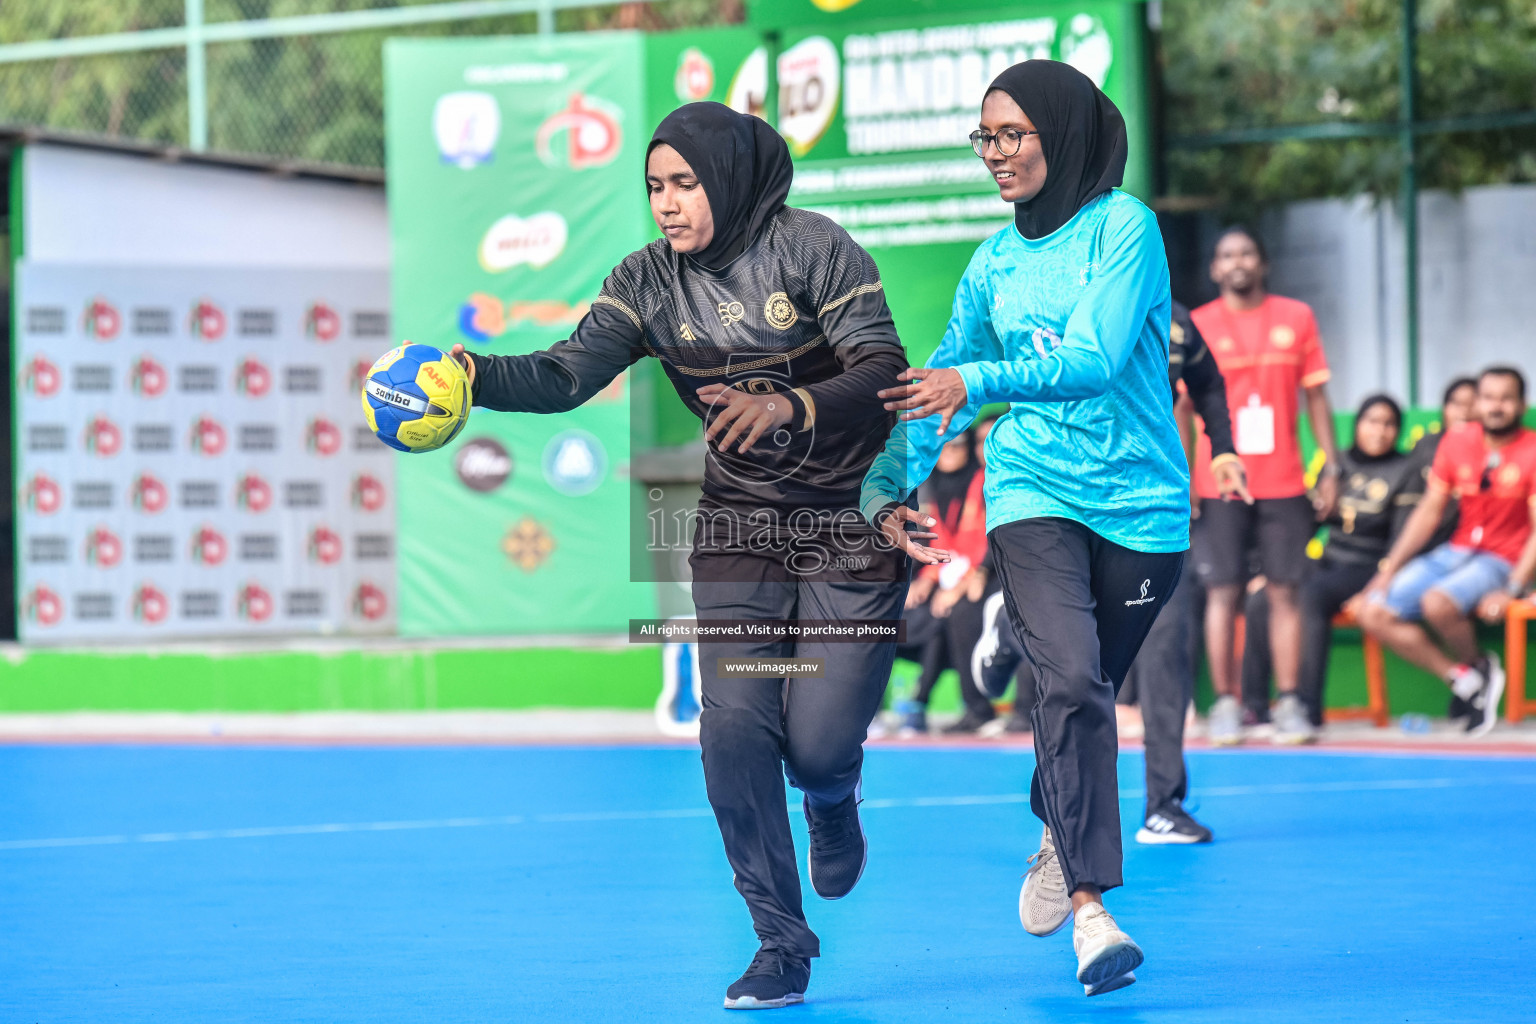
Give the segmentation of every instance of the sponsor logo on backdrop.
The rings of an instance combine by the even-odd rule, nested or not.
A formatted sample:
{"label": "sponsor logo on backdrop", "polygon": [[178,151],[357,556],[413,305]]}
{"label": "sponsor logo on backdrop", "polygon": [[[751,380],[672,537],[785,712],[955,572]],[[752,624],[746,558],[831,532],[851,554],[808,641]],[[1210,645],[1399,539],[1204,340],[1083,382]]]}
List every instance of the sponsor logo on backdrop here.
{"label": "sponsor logo on backdrop", "polygon": [[325,565],[333,565],[341,560],[343,552],[342,538],[326,526],[320,525],[311,530],[308,540],[308,556],[310,561]]}
{"label": "sponsor logo on backdrop", "polygon": [[45,474],[40,472],[34,474],[27,484],[25,490],[25,498],[28,508],[41,515],[50,515],[58,511],[62,505],[63,492],[59,484]]}
{"label": "sponsor logo on backdrop", "polygon": [[558,212],[546,211],[525,218],[509,214],[495,222],[485,234],[479,248],[479,261],[486,272],[497,273],[525,264],[534,269],[541,269],[555,260],[564,250],[568,236],[567,222]]}
{"label": "sponsor logo on backdrop", "polygon": [[472,294],[459,310],[458,320],[460,332],[471,341],[482,342],[499,337],[509,329],[526,323],[538,326],[571,326],[577,324],[590,308],[590,303],[585,301],[572,304],[559,301],[532,301],[510,300],[504,304],[497,297],[478,292]]}
{"label": "sponsor logo on backdrop", "polygon": [[513,461],[509,452],[495,439],[484,437],[469,440],[459,449],[454,458],[455,471],[463,484],[471,490],[482,493],[488,493],[502,486],[511,476],[513,469]]}
{"label": "sponsor logo on backdrop", "polygon": [[1083,73],[1098,87],[1102,88],[1113,60],[1113,48],[1110,35],[1101,19],[1086,13],[1079,13],[1069,20],[1059,39],[1061,59]]}
{"label": "sponsor logo on backdrop", "polygon": [[27,595],[24,601],[24,611],[29,620],[45,627],[50,627],[62,620],[64,613],[64,604],[62,598],[46,585],[37,584]]}
{"label": "sponsor logo on backdrop", "polygon": [[[539,127],[535,139],[536,155],[547,166],[581,170],[604,166],[616,158],[622,147],[621,110],[608,102],[591,96],[575,93],[566,108],[554,114]],[[557,142],[563,136],[563,146]]]}
{"label": "sponsor logo on backdrop", "polygon": [[674,88],[677,98],[683,102],[706,100],[713,90],[715,80],[713,63],[707,55],[695,47],[689,47],[680,54],[677,68],[674,78]]}
{"label": "sponsor logo on backdrop", "polygon": [[209,416],[204,415],[194,419],[190,433],[190,446],[194,452],[211,457],[221,455],[227,447],[227,431],[221,423]]}
{"label": "sponsor logo on backdrop", "polygon": [[777,63],[779,87],[779,128],[794,156],[804,156],[813,148],[829,128],[837,108],[840,90],[840,61],[836,47],[825,36],[813,36],[798,42],[780,55]]}
{"label": "sponsor logo on backdrop", "polygon": [[122,433],[120,428],[104,415],[97,415],[88,422],[84,434],[85,447],[89,453],[102,457],[113,457],[122,450]]}
{"label": "sponsor logo on backdrop", "polygon": [[540,567],[550,556],[556,545],[553,537],[543,524],[530,516],[525,516],[509,528],[502,541],[502,551],[511,562],[525,572],[531,573]]}
{"label": "sponsor logo on backdrop", "polygon": [[[1058,18],[1044,17],[936,27],[919,32],[901,29],[845,36],[842,46],[842,111],[849,155],[944,149],[953,150],[965,145],[967,133],[975,127],[977,111],[989,82],[1008,66],[1029,59],[1051,57],[1058,30]],[[781,88],[781,109],[786,98]]]}
{"label": "sponsor logo on backdrop", "polygon": [[254,397],[264,396],[270,390],[272,383],[272,373],[266,365],[254,357],[246,357],[237,368],[235,385],[238,393]]}
{"label": "sponsor logo on backdrop", "polygon": [[306,432],[306,445],[311,452],[324,456],[333,456],[341,449],[343,442],[343,433],[337,425],[324,417],[314,417],[309,423]]}
{"label": "sponsor logo on backdrop", "polygon": [[223,534],[210,525],[203,525],[193,535],[191,549],[192,560],[197,564],[208,566],[216,566],[222,563],[228,555],[228,544]]}
{"label": "sponsor logo on backdrop", "polygon": [[87,537],[85,556],[88,564],[102,568],[110,568],[118,565],[123,556],[123,545],[121,539],[105,526],[98,526]]}
{"label": "sponsor logo on backdrop", "polygon": [[117,336],[122,327],[122,317],[116,307],[101,297],[97,297],[86,305],[83,320],[83,326],[86,334],[94,339],[103,341],[110,340]]}
{"label": "sponsor logo on backdrop", "polygon": [[812,0],[813,4],[820,9],[824,11],[836,13],[851,8],[862,0]]}
{"label": "sponsor logo on backdrop", "polygon": [[385,504],[387,493],[384,484],[376,477],[368,473],[358,473],[353,480],[351,490],[352,505],[368,512],[378,511]]}
{"label": "sponsor logo on backdrop", "polygon": [[254,473],[248,473],[241,477],[237,485],[237,503],[239,507],[248,511],[258,513],[266,511],[271,505],[273,498],[273,489],[262,477]]}
{"label": "sponsor logo on backdrop", "polygon": [[442,161],[466,170],[490,161],[493,157],[500,128],[500,113],[495,98],[486,92],[461,91],[443,95],[435,102],[433,114],[433,131]]}
{"label": "sponsor logo on backdrop", "polygon": [[150,356],[146,355],[134,362],[131,373],[131,386],[134,393],[146,397],[157,397],[165,392],[169,384],[169,374],[165,367]]}
{"label": "sponsor logo on backdrop", "polygon": [[141,473],[135,480],[132,487],[132,501],[136,509],[149,514],[155,514],[164,510],[169,504],[169,490],[164,483],[149,473]]}
{"label": "sponsor logo on backdrop", "polygon": [[543,451],[542,466],[545,479],[556,491],[569,496],[581,496],[595,490],[601,482],[607,467],[606,453],[599,439],[590,433],[579,429],[572,429],[557,434],[547,443]]}
{"label": "sponsor logo on backdrop", "polygon": [[136,590],[133,600],[133,613],[136,620],[151,624],[162,623],[169,615],[171,607],[168,595],[152,584],[145,583]]}
{"label": "sponsor logo on backdrop", "polygon": [[189,329],[192,336],[207,341],[217,341],[226,333],[227,319],[222,309],[211,301],[205,298],[193,305],[189,319]]}
{"label": "sponsor logo on backdrop", "polygon": [[367,379],[368,374],[372,366],[372,360],[365,358],[354,361],[349,377],[349,388],[352,393],[360,393]]}
{"label": "sponsor logo on backdrop", "polygon": [[62,375],[58,367],[44,356],[39,354],[28,363],[24,373],[24,385],[26,390],[41,397],[49,397],[58,392],[62,384]]}
{"label": "sponsor logo on backdrop", "polygon": [[258,584],[250,582],[240,590],[237,602],[237,613],[242,620],[260,622],[265,621],[271,617],[275,609],[275,602],[270,592]]}
{"label": "sponsor logo on backdrop", "polygon": [[752,51],[737,70],[727,90],[726,104],[738,112],[761,117],[765,115],[768,91],[768,52],[766,47],[758,47]]}
{"label": "sponsor logo on backdrop", "polygon": [[388,599],[384,590],[371,582],[361,582],[354,592],[352,605],[355,615],[373,622],[383,617],[388,609]]}
{"label": "sponsor logo on backdrop", "polygon": [[341,315],[334,309],[323,302],[314,302],[308,308],[305,318],[305,326],[306,336],[322,342],[329,342],[336,339],[342,331],[343,323]]}

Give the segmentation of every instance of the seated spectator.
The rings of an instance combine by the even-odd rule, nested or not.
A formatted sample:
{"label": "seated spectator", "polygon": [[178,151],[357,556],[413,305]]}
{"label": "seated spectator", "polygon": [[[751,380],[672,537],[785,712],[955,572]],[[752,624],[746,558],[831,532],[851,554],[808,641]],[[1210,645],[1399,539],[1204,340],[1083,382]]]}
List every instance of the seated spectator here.
{"label": "seated spectator", "polygon": [[[896,709],[900,718],[900,735],[909,736],[926,733],[928,729],[926,710],[932,691],[943,671],[953,666],[943,621],[932,612],[931,602],[938,588],[940,566],[928,565],[914,575],[905,600],[906,640],[897,649],[898,657],[918,663],[921,671],[911,699],[900,702]],[[971,432],[967,431],[945,444],[941,450],[934,471],[920,489],[920,510],[943,522],[947,511],[962,504],[978,471],[974,458]]]}
{"label": "seated spectator", "polygon": [[[1396,450],[1403,417],[1397,402],[1384,395],[1373,395],[1362,402],[1356,414],[1352,447],[1341,453],[1342,474],[1337,508],[1327,521],[1328,538],[1322,553],[1300,587],[1298,601],[1301,620],[1301,651],[1295,677],[1275,679],[1279,697],[1272,716],[1276,744],[1311,743],[1323,722],[1324,692],[1332,635],[1331,621],[1343,607],[1354,605],[1420,498],[1420,475],[1414,461]],[[1268,688],[1273,663],[1268,630],[1269,607],[1267,587],[1256,587],[1247,600],[1243,678],[1245,703],[1261,712],[1268,710]]]}
{"label": "seated spectator", "polygon": [[997,717],[990,700],[979,691],[972,675],[971,654],[982,633],[983,603],[987,596],[1002,589],[999,581],[992,575],[987,564],[988,552],[984,495],[985,443],[997,416],[983,418],[971,430],[974,470],[963,503],[951,504],[946,514],[936,514],[934,546],[952,553],[949,564],[924,567],[937,570],[938,588],[929,605],[934,616],[946,621],[946,637],[952,663],[958,674],[964,713],[961,718],[941,731],[947,734],[973,734]]}
{"label": "seated spectator", "polygon": [[[1472,617],[1476,611],[1490,621],[1501,620],[1510,601],[1524,592],[1536,573],[1536,435],[1521,424],[1526,410],[1525,379],[1514,367],[1500,366],[1487,369],[1478,377],[1477,420],[1447,432],[1433,461],[1426,493],[1387,554],[1358,613],[1363,628],[1386,647],[1444,679],[1455,694],[1473,705],[1468,730],[1478,736],[1493,728],[1505,677],[1496,653],[1478,650]],[[1452,497],[1460,500],[1459,518],[1451,541],[1421,555]],[[1438,644],[1419,622],[1433,628]]]}
{"label": "seated spectator", "polygon": [[[1439,421],[1432,424],[1414,444],[1409,455],[1419,469],[1422,482],[1421,491],[1426,487],[1434,457],[1445,433],[1473,419],[1478,384],[1474,377],[1456,377],[1444,390]],[[1455,529],[1458,513],[1458,501],[1453,497],[1448,499],[1440,525],[1426,546],[1426,550],[1433,550],[1449,541]],[[1472,707],[1452,691],[1446,716],[1452,721],[1469,718],[1472,714]]]}

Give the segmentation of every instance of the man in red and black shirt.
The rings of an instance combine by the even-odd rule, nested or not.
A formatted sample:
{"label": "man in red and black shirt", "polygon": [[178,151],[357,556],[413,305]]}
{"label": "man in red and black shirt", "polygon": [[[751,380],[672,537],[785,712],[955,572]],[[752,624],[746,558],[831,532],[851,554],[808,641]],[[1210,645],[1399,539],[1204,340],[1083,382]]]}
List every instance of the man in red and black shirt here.
{"label": "man in red and black shirt", "polygon": [[[1295,691],[1299,676],[1301,623],[1295,595],[1306,563],[1305,546],[1336,501],[1339,463],[1326,384],[1330,375],[1312,310],[1302,302],[1266,292],[1267,261],[1260,241],[1245,228],[1229,228],[1217,241],[1210,275],[1222,290],[1219,298],[1192,311],[1192,320],[1206,340],[1226,386],[1235,451],[1245,465],[1253,503],[1221,501],[1208,437],[1202,436],[1193,469],[1200,512],[1191,540],[1194,568],[1207,593],[1205,632],[1212,682],[1218,699],[1210,714],[1208,736],[1214,744],[1238,743],[1242,739],[1234,633],[1241,594],[1254,562],[1269,582],[1271,607],[1269,632],[1280,699],[1274,714],[1277,742],[1306,742],[1314,733]],[[1298,433],[1302,393],[1316,440],[1327,459],[1318,480],[1315,502],[1307,497]]]}
{"label": "man in red and black shirt", "polygon": [[[1495,652],[1479,652],[1472,621],[1475,612],[1489,621],[1501,621],[1509,602],[1526,591],[1536,573],[1536,433],[1521,425],[1526,409],[1524,376],[1512,367],[1492,367],[1479,376],[1476,421],[1446,432],[1432,464],[1426,493],[1366,590],[1368,599],[1359,616],[1362,628],[1401,656],[1441,677],[1473,710],[1468,731],[1481,735],[1493,727],[1505,677]],[[1453,497],[1461,502],[1457,529],[1448,542],[1419,555],[1439,524],[1443,510]],[[1419,623],[1421,619],[1439,636],[1443,650]]]}

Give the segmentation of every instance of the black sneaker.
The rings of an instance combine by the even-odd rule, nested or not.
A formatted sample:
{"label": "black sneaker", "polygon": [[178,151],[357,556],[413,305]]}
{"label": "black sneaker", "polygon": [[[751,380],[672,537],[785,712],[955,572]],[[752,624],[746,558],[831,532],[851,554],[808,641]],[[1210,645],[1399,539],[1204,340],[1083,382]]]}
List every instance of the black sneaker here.
{"label": "black sneaker", "polygon": [[1135,836],[1136,842],[1147,845],[1163,845],[1208,843],[1213,840],[1212,832],[1189,815],[1180,807],[1171,806],[1149,814]]}
{"label": "black sneaker", "polygon": [[812,886],[819,896],[828,900],[840,899],[852,891],[862,875],[867,861],[867,841],[863,832],[857,809],[861,794],[860,786],[856,786],[855,791],[842,803],[826,811],[814,810],[807,795],[803,803],[809,838],[808,869]]}
{"label": "black sneaker", "polygon": [[1454,721],[1469,718],[1474,712],[1472,705],[1452,692],[1450,699],[1447,714],[1447,720]]}
{"label": "black sneaker", "polygon": [[939,731],[945,735],[964,735],[975,734],[982,726],[996,718],[996,713],[984,714],[968,709],[959,720],[944,727]]}
{"label": "black sneaker", "polygon": [[972,652],[971,668],[974,682],[982,694],[994,700],[1002,697],[1008,688],[1020,659],[1012,646],[1003,639],[1002,630],[1009,627],[1005,619],[1005,595],[1000,591],[989,596],[983,605],[983,632]]}
{"label": "black sneaker", "polygon": [[810,960],[771,949],[760,949],[743,975],[727,989],[724,1007],[730,1009],[761,1009],[778,1008],[803,1002],[810,974]]}
{"label": "black sneaker", "polygon": [[1031,718],[1027,714],[1023,714],[1015,710],[1010,714],[1005,723],[1004,732],[1008,734],[1022,734],[1032,732],[1033,727]]}
{"label": "black sneaker", "polygon": [[1483,681],[1482,687],[1468,702],[1472,710],[1465,731],[1472,736],[1482,736],[1492,730],[1497,720],[1499,702],[1505,688],[1506,674],[1496,653],[1489,651],[1478,661],[1475,669]]}

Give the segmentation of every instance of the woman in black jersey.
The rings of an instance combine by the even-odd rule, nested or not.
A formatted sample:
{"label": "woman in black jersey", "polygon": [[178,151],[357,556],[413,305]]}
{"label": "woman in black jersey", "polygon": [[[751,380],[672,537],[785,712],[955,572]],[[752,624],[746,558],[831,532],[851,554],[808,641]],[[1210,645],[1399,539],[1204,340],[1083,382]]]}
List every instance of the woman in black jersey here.
{"label": "woman in black jersey", "polygon": [[[1323,554],[1300,589],[1298,600],[1302,621],[1302,647],[1297,680],[1276,679],[1279,703],[1299,702],[1298,724],[1291,724],[1291,716],[1276,706],[1276,743],[1310,743],[1323,720],[1323,693],[1332,638],[1332,619],[1360,595],[1423,492],[1417,463],[1396,449],[1402,426],[1402,411],[1394,399],[1377,393],[1363,400],[1356,414],[1353,445],[1341,454],[1340,497],[1327,524],[1328,537]],[[1244,671],[1245,695],[1265,704],[1272,663],[1267,626],[1268,604],[1264,589],[1248,598]]]}
{"label": "woman in black jersey", "polygon": [[[728,640],[700,638],[701,742],[706,787],[737,887],[748,906],[760,946],[747,971],[726,991],[726,1008],[778,1007],[802,1001],[820,942],[806,922],[786,800],[785,777],[804,793],[811,884],[824,899],[846,896],[863,872],[867,848],[857,813],[863,742],[890,675],[895,644],[749,635],[747,624],[866,620],[899,623],[909,574],[907,556],[884,542],[858,511],[861,481],[897,421],[878,396],[907,366],[872,258],[840,227],[822,215],[785,206],[793,171],[785,141],[764,122],[714,102],[685,105],[661,121],[647,150],[646,181],[653,216],[664,237],[627,257],[615,268],[570,339],[528,355],[455,354],[467,359],[475,405],[501,411],[555,413],[578,407],[642,357],[656,357],[685,405],[704,422],[708,453],[689,560],[697,618],[743,630]],[[816,660],[822,672],[781,671],[789,658]],[[727,657],[752,663],[753,671],[733,673],[720,667]],[[926,524],[930,517],[912,511],[904,520]]]}

